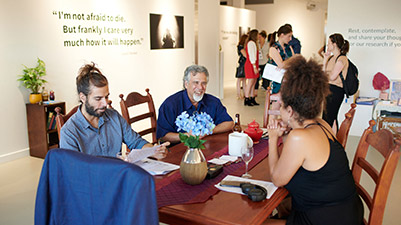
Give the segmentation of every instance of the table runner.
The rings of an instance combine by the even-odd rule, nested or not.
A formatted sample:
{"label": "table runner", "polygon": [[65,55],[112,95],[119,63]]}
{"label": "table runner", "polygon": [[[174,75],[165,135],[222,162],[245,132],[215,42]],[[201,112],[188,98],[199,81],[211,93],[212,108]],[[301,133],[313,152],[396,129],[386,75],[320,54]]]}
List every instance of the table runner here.
{"label": "table runner", "polygon": [[[224,166],[223,172],[213,179],[205,179],[200,185],[190,185],[185,183],[182,179],[181,174],[177,171],[169,177],[164,178],[164,179],[156,184],[156,191],[157,203],[159,208],[164,206],[171,205],[184,204],[199,203],[207,201],[208,199],[219,191],[214,185],[222,180],[226,175],[242,175],[245,171],[245,164],[242,160],[240,163],[233,163],[227,166]],[[248,166],[250,170],[267,156],[268,152],[268,140],[261,140],[259,144],[254,145],[254,157]],[[228,146],[227,146],[208,157],[207,160],[218,157],[224,154],[228,154]]]}

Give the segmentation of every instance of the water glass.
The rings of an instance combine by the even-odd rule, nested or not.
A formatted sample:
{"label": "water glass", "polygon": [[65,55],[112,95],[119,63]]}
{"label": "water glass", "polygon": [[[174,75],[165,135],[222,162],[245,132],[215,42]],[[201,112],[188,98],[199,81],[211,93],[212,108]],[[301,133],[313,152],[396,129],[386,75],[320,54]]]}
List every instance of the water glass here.
{"label": "water glass", "polygon": [[252,147],[244,147],[242,148],[241,149],[241,155],[242,159],[245,163],[246,167],[245,173],[242,176],[242,177],[247,178],[253,177],[248,173],[248,164],[252,159],[254,155],[254,148]]}

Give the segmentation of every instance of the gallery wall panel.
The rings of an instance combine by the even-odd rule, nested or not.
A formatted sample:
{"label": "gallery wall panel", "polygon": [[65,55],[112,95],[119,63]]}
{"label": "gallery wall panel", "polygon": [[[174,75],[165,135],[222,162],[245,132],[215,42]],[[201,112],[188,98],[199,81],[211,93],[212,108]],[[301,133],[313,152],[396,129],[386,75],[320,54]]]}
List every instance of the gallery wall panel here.
{"label": "gallery wall panel", "polygon": [[[110,97],[116,110],[120,110],[118,97],[120,93],[127,94],[132,91],[137,91],[145,93],[145,88],[150,88],[157,109],[167,96],[181,89],[183,72],[185,67],[193,63],[194,57],[194,5],[193,1],[181,0],[164,1],[160,0],[151,0],[147,1],[133,0],[102,1],[96,0],[73,0],[69,1],[53,0],[30,1],[26,0],[19,1],[3,1],[0,13],[2,34],[0,38],[1,56],[0,60],[2,79],[0,91],[3,96],[11,96],[4,99],[3,105],[7,105],[7,110],[0,110],[0,141],[3,145],[0,149],[0,158],[16,151],[26,151],[28,147],[25,108],[25,104],[28,100],[29,92],[16,81],[17,75],[22,73],[23,64],[29,67],[36,66],[36,58],[38,57],[45,61],[47,70],[47,80],[46,89],[55,91],[56,100],[66,101],[68,110],[78,104],[75,82],[78,70],[85,63],[95,62],[107,77],[110,85]],[[150,37],[150,14],[156,14],[168,16],[180,16],[182,20],[182,32],[183,40],[180,48],[151,50]]]}

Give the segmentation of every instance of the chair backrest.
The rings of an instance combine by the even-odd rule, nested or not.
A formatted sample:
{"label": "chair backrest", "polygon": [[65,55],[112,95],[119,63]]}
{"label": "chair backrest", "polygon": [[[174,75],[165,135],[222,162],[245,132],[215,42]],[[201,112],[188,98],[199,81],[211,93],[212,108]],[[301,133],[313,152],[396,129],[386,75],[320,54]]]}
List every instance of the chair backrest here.
{"label": "chair backrest", "polygon": [[[60,132],[62,127],[71,116],[77,112],[78,108],[81,105],[78,105],[73,108],[67,114],[63,115],[62,109],[60,107],[56,107],[55,110],[55,111],[57,114],[56,119],[56,123],[58,135],[59,138],[60,136]],[[111,106],[112,102],[111,100],[108,100],[108,108],[109,108],[113,109],[112,104]]]}
{"label": "chair backrest", "polygon": [[60,132],[62,127],[65,123],[71,116],[77,112],[79,105],[78,105],[73,108],[67,114],[63,115],[62,109],[60,107],[56,107],[55,110],[55,111],[57,114],[56,119],[56,123],[58,135],[60,138]]}
{"label": "chair backrest", "polygon": [[37,191],[35,207],[35,224],[155,224],[159,224],[154,178],[144,170],[133,164],[115,158],[94,156],[72,150],[58,149],[53,149],[48,152],[44,161]]}
{"label": "chair backrest", "polygon": [[345,149],[346,145],[350,128],[352,124],[356,109],[356,104],[354,103],[351,104],[351,109],[345,114],[345,118],[344,120],[341,124],[336,136],[338,141],[342,144]]}
{"label": "chair backrest", "polygon": [[[152,134],[152,143],[157,143],[156,134],[156,130],[157,124],[156,113],[154,105],[153,99],[149,92],[148,88],[145,90],[147,93],[146,97],[137,92],[130,92],[124,101],[124,95],[120,94],[119,96],[121,99],[120,103],[122,115],[125,120],[130,124],[146,119],[150,118],[150,128],[148,128],[138,132],[139,135],[144,136],[142,135]],[[137,115],[131,117],[128,109],[131,107],[136,106],[141,104],[145,104],[145,102],[148,106],[148,112]]]}
{"label": "chair backrest", "polygon": [[[364,132],[361,138],[356,151],[352,167],[352,172],[356,185],[359,196],[360,195],[370,211],[368,221],[364,220],[365,224],[374,225],[382,224],[383,216],[386,203],[390,187],[393,177],[400,155],[401,138],[395,138],[391,132],[385,129],[380,130],[374,133],[372,128],[375,124],[374,120],[369,121],[370,126]],[[384,157],[384,161],[379,171],[373,167],[371,163],[368,162],[366,157],[368,149],[370,151],[375,150]],[[373,196],[371,196],[361,184],[361,178],[362,170],[366,172],[376,184]]]}
{"label": "chair backrest", "polygon": [[279,94],[271,94],[271,87],[268,87],[266,91],[265,103],[265,107],[263,121],[263,127],[266,128],[269,122],[269,116],[272,115],[280,115],[280,111],[279,108],[272,106],[274,103],[272,102],[277,102],[281,99],[280,98]]}

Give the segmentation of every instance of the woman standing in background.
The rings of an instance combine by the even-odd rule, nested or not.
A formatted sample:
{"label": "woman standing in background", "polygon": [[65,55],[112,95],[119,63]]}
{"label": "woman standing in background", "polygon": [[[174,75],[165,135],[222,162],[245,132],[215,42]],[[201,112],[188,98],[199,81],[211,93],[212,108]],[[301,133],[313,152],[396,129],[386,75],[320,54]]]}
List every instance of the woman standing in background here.
{"label": "woman standing in background", "polygon": [[245,85],[245,72],[244,67],[246,60],[246,56],[245,43],[248,37],[249,36],[245,34],[243,35],[242,35],[239,42],[237,46],[237,52],[239,57],[237,70],[236,71],[237,85],[236,83],[237,91],[237,99],[243,99],[243,96],[241,92],[241,89],[243,89]]}
{"label": "woman standing in background", "polygon": [[[329,38],[327,46],[327,50],[324,54],[323,69],[328,77],[330,86],[330,90],[331,94],[327,98],[327,102],[325,111],[323,113],[323,118],[333,129],[336,132],[338,128],[337,116],[345,94],[340,76],[341,72],[345,80],[346,79],[348,67],[349,66],[348,59],[346,55],[349,50],[349,42],[343,38],[341,34],[336,33],[329,36]],[[334,122],[337,124],[333,127]]]}
{"label": "woman standing in background", "polygon": [[[265,67],[268,60],[269,46],[269,44],[266,39],[267,39],[267,35],[266,31],[262,30],[258,35],[260,47],[259,56],[259,71],[260,75],[262,75]],[[262,78],[262,87],[266,90],[270,83],[268,79]],[[255,87],[257,89],[259,78],[258,80]]]}
{"label": "woman standing in background", "polygon": [[246,44],[246,51],[247,57],[246,55],[245,70],[245,76],[247,80],[245,87],[245,94],[244,105],[247,106],[259,105],[255,100],[256,93],[255,92],[255,85],[256,81],[259,76],[259,70],[258,65],[259,67],[258,51],[259,49],[257,44],[258,40],[258,30],[254,29],[249,32],[249,35]]}
{"label": "woman standing in background", "polygon": [[[294,55],[294,52],[291,46],[289,45],[288,44],[292,37],[292,31],[291,27],[284,25],[279,28],[277,32],[274,32],[270,41],[269,58],[268,64],[269,63],[276,66],[280,68],[284,68],[284,61]],[[273,87],[272,92],[274,93],[278,93],[280,89],[281,84],[276,82],[273,82]],[[274,40],[276,39],[276,33],[278,37],[278,41]]]}

